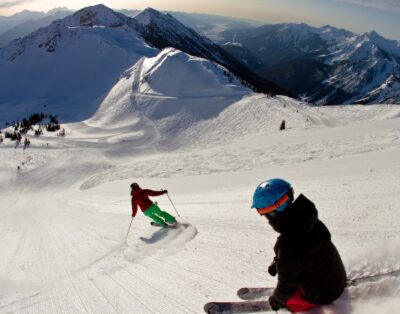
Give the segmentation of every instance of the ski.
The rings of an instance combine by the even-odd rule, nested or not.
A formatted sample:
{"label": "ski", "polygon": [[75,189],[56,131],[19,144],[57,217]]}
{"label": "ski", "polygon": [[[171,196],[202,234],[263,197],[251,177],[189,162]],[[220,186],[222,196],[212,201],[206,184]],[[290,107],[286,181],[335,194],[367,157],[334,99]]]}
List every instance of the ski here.
{"label": "ski", "polygon": [[178,223],[175,225],[170,225],[162,226],[159,224],[153,221],[152,221],[149,223],[153,226],[164,228],[175,228],[179,226],[179,223]]}
{"label": "ski", "polygon": [[[243,287],[237,291],[238,297],[244,300],[253,300],[263,298],[272,295],[274,288],[268,287]],[[393,270],[388,272],[376,274],[361,276],[351,279],[347,279],[346,287],[352,287],[357,286],[364,283],[372,282],[380,280],[383,278],[398,277],[400,276],[400,270]]]}
{"label": "ski", "polygon": [[268,301],[241,301],[237,302],[210,302],[204,305],[204,312],[211,314],[219,314],[238,313],[259,312],[272,310],[270,306]]}
{"label": "ski", "polygon": [[237,292],[237,294],[240,299],[247,300],[253,300],[265,297],[272,295],[274,288],[268,287],[257,287],[259,288],[253,287],[246,287],[239,289]]}

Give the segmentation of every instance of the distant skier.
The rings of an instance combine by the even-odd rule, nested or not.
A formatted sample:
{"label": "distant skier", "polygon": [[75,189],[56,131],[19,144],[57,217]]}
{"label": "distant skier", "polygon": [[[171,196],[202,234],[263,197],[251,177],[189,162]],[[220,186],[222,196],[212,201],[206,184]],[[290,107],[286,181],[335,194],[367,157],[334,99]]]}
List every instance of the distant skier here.
{"label": "distant skier", "polygon": [[282,120],[280,127],[280,130],[285,130],[286,128],[286,124],[285,120]]}
{"label": "distant skier", "polygon": [[155,191],[148,189],[141,189],[137,183],[130,184],[132,200],[131,198],[132,210],[132,217],[135,218],[139,206],[142,211],[147,217],[151,218],[154,222],[163,227],[170,226],[174,226],[178,224],[175,217],[166,212],[161,210],[158,205],[152,202],[149,198],[149,196],[157,196],[162,195],[168,193],[168,190]]}
{"label": "distant skier", "polygon": [[289,183],[281,179],[271,179],[260,184],[254,192],[252,208],[256,208],[259,214],[265,216],[274,230],[280,234],[274,247],[275,255],[272,263],[268,269],[269,274],[273,276],[278,275],[278,281],[277,286],[269,300],[272,309],[276,311],[281,308],[286,308],[293,312],[307,311],[319,305],[329,304],[338,298],[344,290],[346,283],[346,272],[340,256],[335,246],[331,241],[331,235],[327,228],[318,218],[318,214],[315,205],[301,193],[294,201],[294,191]]}

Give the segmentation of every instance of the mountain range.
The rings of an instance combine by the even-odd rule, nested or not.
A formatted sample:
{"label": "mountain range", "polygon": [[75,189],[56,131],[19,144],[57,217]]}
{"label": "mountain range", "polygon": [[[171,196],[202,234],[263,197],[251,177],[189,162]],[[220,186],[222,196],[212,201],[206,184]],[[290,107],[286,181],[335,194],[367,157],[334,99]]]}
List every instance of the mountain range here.
{"label": "mountain range", "polygon": [[0,21],[3,20],[3,24],[0,23],[0,48],[5,46],[14,39],[21,38],[28,35],[34,31],[42,27],[49,25],[52,21],[66,17],[68,15],[72,14],[72,11],[65,8],[57,8],[50,11],[46,13],[40,12],[35,12],[25,11],[21,13],[14,15],[10,17],[0,17]]}
{"label": "mountain range", "polygon": [[374,31],[360,35],[328,25],[320,28],[315,28],[305,24],[279,24],[277,25],[266,25],[256,28],[240,30],[227,30],[220,35],[224,38],[219,42],[225,49],[244,63],[252,70],[262,77],[269,79],[284,87],[297,96],[317,104],[382,103],[400,103],[400,92],[398,88],[400,75],[400,42],[386,39]]}
{"label": "mountain range", "polygon": [[[400,103],[400,42],[386,39],[373,31],[361,35],[327,25],[319,28],[304,24],[283,24],[255,26],[249,22],[215,16],[175,12],[165,13],[149,8],[143,11],[133,10],[124,10],[114,11],[102,5],[81,9],[70,17],[59,20],[12,43],[0,51],[3,59],[14,60],[25,48],[32,45],[32,40],[37,37],[47,37],[39,45],[45,46],[47,52],[53,52],[53,44],[64,42],[58,37],[58,33],[84,32],[86,37],[90,28],[93,32],[89,37],[93,39],[94,31],[111,47],[124,50],[137,56],[115,67],[115,72],[110,69],[109,77],[102,80],[99,86],[112,86],[108,82],[114,81],[123,68],[131,66],[131,62],[148,55],[142,51],[130,50],[132,40],[159,51],[171,47],[195,56],[210,60],[224,66],[231,74],[240,78],[245,85],[251,86],[254,91],[268,93],[289,95],[318,105],[345,104],[396,103]],[[0,35],[0,43],[9,40],[19,32],[20,36],[58,16],[62,17],[68,13],[64,9],[47,12],[46,17],[27,21]],[[11,64],[3,63],[10,72],[6,83],[2,84],[6,89],[3,103],[16,87],[11,79],[20,75],[13,73]],[[45,69],[49,62],[55,62],[54,58],[44,59],[42,66],[25,63],[30,75],[37,72],[37,68]],[[41,14],[26,11],[9,18],[13,23]],[[67,45],[83,44],[82,37],[78,36]],[[94,66],[81,64],[80,68],[84,69],[89,75]],[[95,55],[98,51],[92,47],[82,55]],[[59,55],[59,63],[74,63],[67,55],[63,61]],[[113,24],[107,24],[103,19],[108,15],[113,16]],[[128,34],[121,42],[119,28]],[[63,79],[54,77],[52,84]],[[75,60],[86,60],[77,54]],[[110,40],[114,34],[119,40]],[[34,57],[31,62],[39,62]],[[107,39],[103,38],[108,31]],[[19,69],[21,73],[28,71]],[[69,81],[67,85],[75,85]],[[52,91],[59,90],[59,86]],[[39,88],[34,91],[44,90]],[[21,92],[16,98],[20,98]]]}

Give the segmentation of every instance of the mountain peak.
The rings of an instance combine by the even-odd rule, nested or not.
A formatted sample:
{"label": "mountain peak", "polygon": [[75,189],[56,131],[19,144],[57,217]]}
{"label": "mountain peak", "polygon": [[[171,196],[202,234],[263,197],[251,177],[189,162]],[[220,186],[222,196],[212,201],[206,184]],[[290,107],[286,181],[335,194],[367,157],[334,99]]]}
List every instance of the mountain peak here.
{"label": "mountain peak", "polygon": [[282,24],[277,24],[282,26],[281,27],[285,29],[297,30],[305,30],[309,31],[311,27],[308,25],[304,23],[284,23]]}
{"label": "mountain peak", "polygon": [[371,44],[376,46],[382,50],[396,57],[400,57],[400,42],[393,40],[387,39],[385,38],[375,31],[371,31],[362,35],[363,39]]}
{"label": "mountain peak", "polygon": [[372,31],[365,33],[365,36],[373,40],[387,40],[375,31],[373,29]]}
{"label": "mountain peak", "polygon": [[74,13],[71,17],[67,19],[67,23],[71,26],[106,26],[106,27],[115,25],[125,21],[128,18],[123,19],[124,15],[114,12],[113,10],[102,4],[86,7]]}
{"label": "mountain peak", "polygon": [[64,6],[65,7],[57,7],[52,9],[47,12],[47,14],[53,14],[57,13],[61,11],[71,11],[71,10]]}
{"label": "mountain peak", "polygon": [[43,14],[43,12],[33,11],[31,11],[26,9],[22,11],[14,14],[13,16],[19,16],[31,14]]}
{"label": "mountain peak", "polygon": [[151,7],[147,7],[147,8],[142,11],[145,12],[148,14],[154,14],[158,16],[164,14],[159,11]]}
{"label": "mountain peak", "polygon": [[140,24],[144,25],[148,25],[153,22],[154,23],[159,24],[160,21],[164,18],[168,18],[170,14],[163,13],[156,10],[150,7],[149,7],[144,10],[135,16],[134,19]]}

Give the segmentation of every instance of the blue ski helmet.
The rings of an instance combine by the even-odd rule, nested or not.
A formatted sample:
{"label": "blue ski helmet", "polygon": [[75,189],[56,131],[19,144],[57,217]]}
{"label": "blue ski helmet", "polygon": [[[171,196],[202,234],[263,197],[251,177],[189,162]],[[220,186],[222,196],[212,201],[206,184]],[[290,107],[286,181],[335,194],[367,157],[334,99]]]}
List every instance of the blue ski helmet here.
{"label": "blue ski helmet", "polygon": [[254,193],[253,197],[253,201],[252,208],[256,208],[259,214],[262,215],[275,211],[280,212],[284,211],[291,203],[293,200],[293,189],[290,183],[289,183],[284,180],[276,178],[265,181],[258,185]]}

